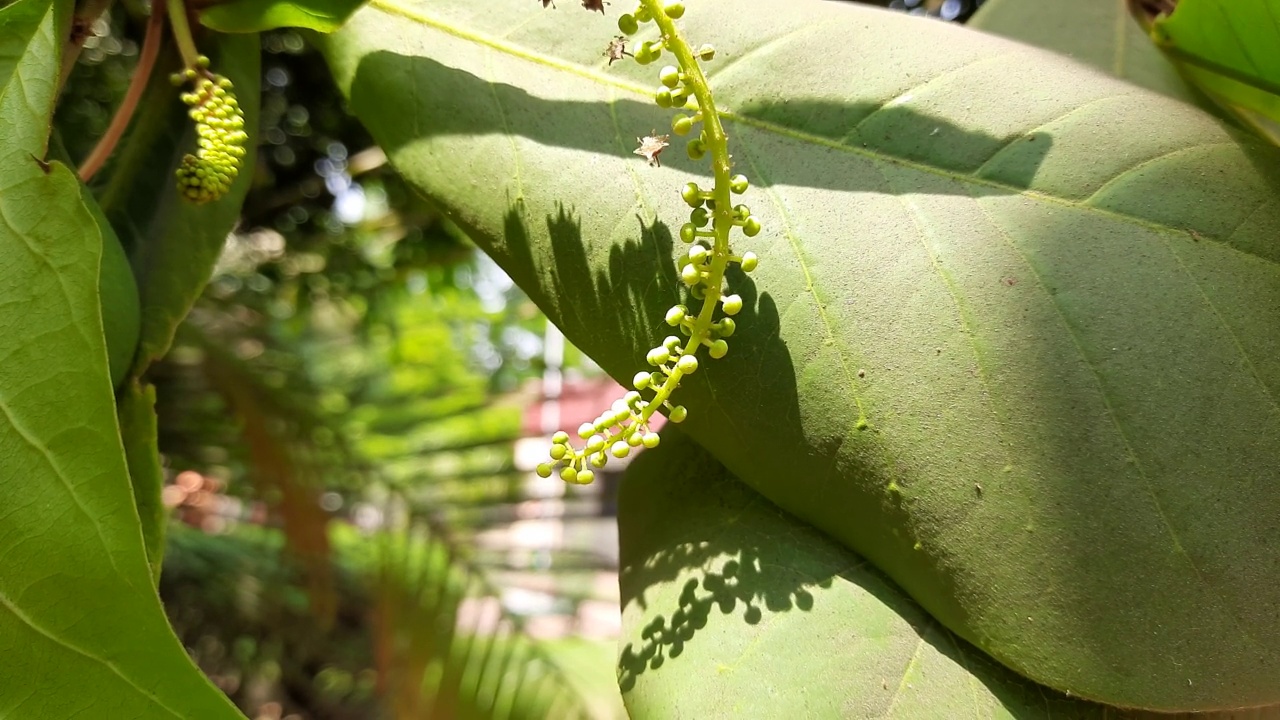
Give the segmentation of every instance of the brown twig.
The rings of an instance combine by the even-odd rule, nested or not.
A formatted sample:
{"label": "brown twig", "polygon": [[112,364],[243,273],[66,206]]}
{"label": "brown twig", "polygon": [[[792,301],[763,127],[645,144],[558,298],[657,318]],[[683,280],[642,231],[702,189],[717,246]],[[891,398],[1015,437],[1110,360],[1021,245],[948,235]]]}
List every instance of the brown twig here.
{"label": "brown twig", "polygon": [[158,56],[163,34],[165,5],[158,2],[153,4],[138,62],[123,100],[113,116],[109,126],[92,151],[80,166],[78,173],[81,180],[86,183],[100,170],[112,153],[128,126],[147,85]]}

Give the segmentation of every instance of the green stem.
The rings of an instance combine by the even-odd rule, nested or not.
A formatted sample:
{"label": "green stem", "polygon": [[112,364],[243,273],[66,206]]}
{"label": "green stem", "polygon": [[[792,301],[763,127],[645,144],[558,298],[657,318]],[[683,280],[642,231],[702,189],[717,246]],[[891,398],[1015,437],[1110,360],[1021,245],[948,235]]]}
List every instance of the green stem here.
{"label": "green stem", "polygon": [[165,0],[173,34],[185,66],[189,68],[196,68],[200,56],[195,45],[188,20],[187,13],[183,0]]}
{"label": "green stem", "polygon": [[[684,75],[685,85],[691,89],[700,109],[706,148],[711,157],[714,179],[712,198],[715,203],[712,226],[714,234],[709,272],[703,305],[694,321],[690,336],[683,349],[684,354],[695,354],[710,330],[720,298],[724,274],[730,260],[729,235],[734,226],[730,185],[731,167],[726,135],[707,80],[694,53],[677,29],[673,20],[667,16],[660,0],[641,0],[641,4],[649,11],[661,32],[664,47],[674,55]],[[646,423],[652,415],[673,393],[684,374],[677,366],[641,414],[641,424]]]}

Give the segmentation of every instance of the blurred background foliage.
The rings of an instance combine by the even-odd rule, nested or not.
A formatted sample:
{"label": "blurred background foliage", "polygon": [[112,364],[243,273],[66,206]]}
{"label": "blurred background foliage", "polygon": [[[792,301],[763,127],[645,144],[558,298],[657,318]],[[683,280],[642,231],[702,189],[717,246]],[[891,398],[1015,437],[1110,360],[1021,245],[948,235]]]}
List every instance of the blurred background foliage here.
{"label": "blurred background foliage", "polygon": [[[613,668],[618,620],[616,532],[607,481],[577,497],[539,485],[517,458],[519,439],[542,432],[525,418],[541,403],[547,340],[558,337],[535,306],[457,229],[409,190],[344,106],[319,55],[297,31],[263,34],[263,95],[256,175],[237,230],[229,238],[212,279],[166,358],[148,373],[157,388],[161,452],[167,478],[164,499],[172,514],[160,590],[176,632],[200,665],[251,719],[622,717]],[[95,24],[57,112],[56,124],[73,158],[85,157],[106,128],[136,63],[146,10],[139,0],[123,0]],[[949,20],[967,19],[981,0],[894,0],[877,4]],[[588,359],[570,347],[554,352],[557,377],[613,388]]]}

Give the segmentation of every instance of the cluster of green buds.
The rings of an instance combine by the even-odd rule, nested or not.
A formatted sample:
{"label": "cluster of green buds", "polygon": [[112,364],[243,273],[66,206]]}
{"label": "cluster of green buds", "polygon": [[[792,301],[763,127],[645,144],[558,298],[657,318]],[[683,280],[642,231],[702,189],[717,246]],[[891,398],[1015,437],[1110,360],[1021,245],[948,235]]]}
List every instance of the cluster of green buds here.
{"label": "cluster of green buds", "polygon": [[178,189],[187,200],[199,204],[217,200],[226,194],[239,172],[248,136],[244,129],[244,116],[236,99],[231,81],[208,70],[209,59],[200,55],[195,66],[170,76],[175,85],[193,84],[193,91],[182,93],[181,100],[190,108],[188,115],[195,123],[197,138],[197,150],[195,154],[186,154],[176,172]]}
{"label": "cluster of green buds", "polygon": [[[664,320],[681,334],[669,336],[646,354],[650,369],[636,373],[632,383],[634,388],[592,423],[584,423],[577,431],[585,446],[575,450],[566,432],[555,433],[549,460],[536,468],[543,478],[556,473],[568,483],[588,484],[611,457],[626,458],[634,448],[658,446],[660,437],[650,429],[652,415],[662,408],[671,422],[680,423],[689,415],[684,405],[673,405],[669,399],[683,378],[699,370],[698,351],[704,346],[712,359],[724,358],[730,348],[727,341],[736,331],[735,317],[743,308],[743,299],[725,288],[725,269],[736,262],[744,272],[751,273],[760,262],[754,253],[732,254],[729,241],[735,227],[749,238],[761,233],[761,223],[744,204],[733,204],[732,196],[747,192],[748,178],[732,172],[725,133],[700,64],[715,57],[715,48],[705,44],[693,51],[677,31],[673,21],[683,16],[685,8],[679,1],[663,4],[658,0],[642,0],[636,11],[620,16],[618,28],[626,37],[636,34],[644,23],[656,23],[661,39],[641,42],[632,54],[625,51],[624,37],[613,41],[605,54],[613,61],[629,55],[644,66],[656,62],[668,51],[676,64],[662,67],[654,100],[660,107],[679,110],[672,121],[672,131],[678,136],[691,136],[685,151],[695,161],[710,157],[715,182],[709,190],[689,182],[679,194],[691,209],[689,220],[680,229],[680,239],[690,246],[680,263],[680,276],[698,310],[681,303],[669,309]],[[666,136],[643,138],[638,152],[656,165],[657,154],[666,144]]]}

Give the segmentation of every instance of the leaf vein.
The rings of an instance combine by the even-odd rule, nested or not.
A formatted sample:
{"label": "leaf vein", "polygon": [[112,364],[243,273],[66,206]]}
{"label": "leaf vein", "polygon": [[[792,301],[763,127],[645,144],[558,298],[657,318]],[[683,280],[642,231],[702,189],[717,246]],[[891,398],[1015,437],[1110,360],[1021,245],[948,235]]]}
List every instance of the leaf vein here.
{"label": "leaf vein", "polygon": [[[1125,454],[1136,470],[1144,491],[1171,541],[1176,554],[1182,557],[1200,588],[1208,595],[1217,596],[1221,603],[1222,597],[1205,580],[1199,568],[1184,548],[1176,531],[1157,495],[1144,467],[1120,421],[1111,399],[1108,395],[1100,371],[1089,358],[1076,332],[1068,321],[1053,293],[1049,292],[1038,270],[1008,233],[990,213],[981,201],[976,202],[994,229],[1013,251],[1021,258],[1057,315],[1066,334],[1071,340],[1082,363],[1090,370],[1105,412],[1124,447]],[[1256,643],[1240,623],[1235,612],[1227,611],[1228,615],[1245,641],[1256,649]]]}

